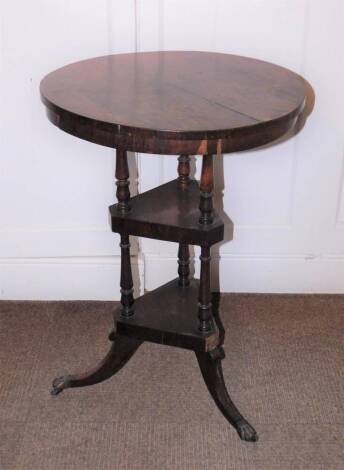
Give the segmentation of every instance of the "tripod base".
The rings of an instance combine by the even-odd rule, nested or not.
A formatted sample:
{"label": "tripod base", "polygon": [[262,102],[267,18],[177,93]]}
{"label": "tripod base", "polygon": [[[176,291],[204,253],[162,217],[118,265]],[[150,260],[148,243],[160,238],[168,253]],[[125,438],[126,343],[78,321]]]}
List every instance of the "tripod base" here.
{"label": "tripod base", "polygon": [[[194,298],[198,285],[198,281],[191,281],[190,287],[179,287],[177,279],[151,292],[135,302],[137,310],[133,316],[127,319],[122,318],[116,313],[117,321],[116,325],[117,329],[109,335],[112,345],[106,357],[93,369],[83,374],[77,375],[67,375],[57,378],[53,381],[51,395],[57,395],[67,388],[89,386],[102,382],[116,374],[129,360],[144,340],[162,344],[168,344],[194,350],[196,355],[203,378],[209,391],[217,406],[228,421],[236,430],[242,440],[254,442],[258,440],[258,435],[254,429],[244,418],[234,404],[229,395],[224,380],[221,362],[225,357],[223,348],[219,343],[219,330],[215,324],[213,331],[205,335],[198,330],[196,317],[190,309],[189,299]],[[167,294],[170,290],[174,292],[174,296]],[[174,305],[174,310],[169,310],[170,305]],[[161,301],[157,303],[157,294]],[[175,317],[173,312],[180,312]],[[147,322],[151,321],[150,325],[142,321]],[[143,310],[146,305],[145,315]],[[180,320],[184,317],[184,321]]]}

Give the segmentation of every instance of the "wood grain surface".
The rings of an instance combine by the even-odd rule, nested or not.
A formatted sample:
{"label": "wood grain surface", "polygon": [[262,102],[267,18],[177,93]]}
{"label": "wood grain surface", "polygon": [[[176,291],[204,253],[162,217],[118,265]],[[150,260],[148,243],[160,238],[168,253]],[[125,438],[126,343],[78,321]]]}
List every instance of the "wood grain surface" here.
{"label": "wood grain surface", "polygon": [[281,136],[292,126],[304,106],[305,96],[305,82],[300,76],[282,67],[258,60],[220,53],[181,51],[166,51],[111,55],[82,61],[68,65],[49,74],[41,81],[41,97],[48,110],[49,119],[57,126],[69,133],[87,140],[111,147],[124,147],[128,150],[156,153],[177,154],[199,154],[225,152],[245,149],[264,144]]}

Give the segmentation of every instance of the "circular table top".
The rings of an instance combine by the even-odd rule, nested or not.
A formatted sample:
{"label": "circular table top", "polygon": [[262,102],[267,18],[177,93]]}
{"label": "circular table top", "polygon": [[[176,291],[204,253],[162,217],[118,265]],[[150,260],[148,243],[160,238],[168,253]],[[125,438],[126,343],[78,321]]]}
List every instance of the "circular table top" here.
{"label": "circular table top", "polygon": [[129,150],[157,153],[210,153],[240,150],[264,144],[281,136],[292,126],[303,108],[305,100],[305,81],[298,75],[282,67],[262,61],[234,55],[207,52],[167,51],[123,54],[104,56],[73,63],[50,73],[41,82],[41,97],[48,110],[48,118],[60,128],[81,138],[112,147],[124,146]]}

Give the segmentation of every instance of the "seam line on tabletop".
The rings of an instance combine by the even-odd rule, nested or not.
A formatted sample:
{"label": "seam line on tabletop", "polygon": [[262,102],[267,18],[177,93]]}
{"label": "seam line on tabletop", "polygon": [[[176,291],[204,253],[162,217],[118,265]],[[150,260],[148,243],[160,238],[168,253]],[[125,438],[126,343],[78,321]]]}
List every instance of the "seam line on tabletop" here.
{"label": "seam line on tabletop", "polygon": [[199,95],[198,94],[178,85],[170,83],[166,83],[166,85],[167,85],[174,88],[179,89],[185,92],[190,94],[211,104],[216,105],[231,111],[237,114],[247,117],[252,120],[256,122],[261,122],[261,121],[245,113],[239,111],[231,107],[218,102]]}

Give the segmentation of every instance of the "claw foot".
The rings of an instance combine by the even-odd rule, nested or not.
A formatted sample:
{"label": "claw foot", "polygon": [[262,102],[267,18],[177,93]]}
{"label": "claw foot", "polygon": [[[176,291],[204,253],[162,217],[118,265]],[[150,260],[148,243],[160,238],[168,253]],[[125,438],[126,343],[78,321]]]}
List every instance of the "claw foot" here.
{"label": "claw foot", "polygon": [[51,395],[55,396],[62,392],[67,386],[68,384],[68,378],[65,376],[61,376],[63,377],[59,377],[55,378],[52,384],[52,388],[50,392],[52,394]]}
{"label": "claw foot", "polygon": [[235,426],[238,433],[241,439],[245,441],[249,441],[254,442],[258,441],[258,435],[254,428],[246,421],[244,420],[239,420],[236,424]]}

